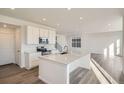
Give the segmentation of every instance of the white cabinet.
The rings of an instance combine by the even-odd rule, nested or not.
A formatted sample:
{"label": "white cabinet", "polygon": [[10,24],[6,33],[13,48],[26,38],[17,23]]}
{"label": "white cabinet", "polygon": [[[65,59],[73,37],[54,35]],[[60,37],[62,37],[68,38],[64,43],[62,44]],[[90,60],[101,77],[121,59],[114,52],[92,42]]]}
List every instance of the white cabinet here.
{"label": "white cabinet", "polygon": [[27,32],[26,30],[27,34],[26,32],[27,38],[27,44],[39,44],[39,28],[34,27],[30,26],[27,26]]}
{"label": "white cabinet", "polygon": [[33,33],[33,44],[39,44],[39,28],[34,28]]}
{"label": "white cabinet", "polygon": [[27,44],[39,44],[39,37],[44,38],[48,38],[49,44],[55,44],[56,40],[56,31],[52,30],[45,29],[43,28],[39,28],[31,26],[27,26],[27,30],[26,28],[27,32],[26,30],[27,34],[26,32],[27,38]]}
{"label": "white cabinet", "polygon": [[49,30],[49,36],[48,41],[49,39],[49,44],[55,44],[56,42],[56,31]]}
{"label": "white cabinet", "polygon": [[33,44],[32,37],[33,39],[33,30],[31,26],[27,26],[26,32],[28,33],[26,33],[27,37],[26,35],[27,40],[27,44]]}
{"label": "white cabinet", "polygon": [[43,38],[48,38],[49,42],[49,44],[55,44],[56,40],[56,32],[51,30],[40,28],[40,37]]}
{"label": "white cabinet", "polygon": [[41,59],[37,58],[41,56],[41,52],[36,52],[34,53],[25,53],[25,63],[26,69],[30,69],[39,65],[39,60]]}
{"label": "white cabinet", "polygon": [[48,38],[49,31],[50,30],[41,28],[39,29],[40,31],[40,37],[44,38]]}

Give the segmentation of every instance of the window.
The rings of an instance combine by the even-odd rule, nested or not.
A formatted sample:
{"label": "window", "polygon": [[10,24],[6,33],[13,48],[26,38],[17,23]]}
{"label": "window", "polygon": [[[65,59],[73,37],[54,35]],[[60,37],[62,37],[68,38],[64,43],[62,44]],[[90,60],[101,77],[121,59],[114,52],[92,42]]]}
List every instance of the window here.
{"label": "window", "polygon": [[76,37],[72,39],[72,47],[77,48],[81,48],[81,38],[80,37]]}
{"label": "window", "polygon": [[109,56],[114,56],[114,44],[113,42],[110,46],[109,44]]}
{"label": "window", "polygon": [[104,56],[107,56],[108,52],[107,48],[105,48],[104,51]]}
{"label": "window", "polygon": [[116,42],[116,55],[120,55],[120,40],[119,38]]}

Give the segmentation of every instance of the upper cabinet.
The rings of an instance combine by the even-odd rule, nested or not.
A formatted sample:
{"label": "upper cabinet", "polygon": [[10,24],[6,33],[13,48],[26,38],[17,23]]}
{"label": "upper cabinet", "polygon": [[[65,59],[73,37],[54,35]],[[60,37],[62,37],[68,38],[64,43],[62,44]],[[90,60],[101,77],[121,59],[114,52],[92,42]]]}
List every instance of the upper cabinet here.
{"label": "upper cabinet", "polygon": [[47,38],[49,42],[49,44],[55,44],[56,40],[56,31],[52,30],[45,29],[43,28],[39,28],[31,26],[27,26],[26,32],[27,32],[26,36],[27,35],[26,39],[27,37],[27,44],[39,44],[39,37],[43,38]]}
{"label": "upper cabinet", "polygon": [[48,41],[49,39],[49,44],[55,44],[56,42],[56,31],[49,30],[49,36]]}
{"label": "upper cabinet", "polygon": [[27,30],[26,28],[27,32],[26,30],[27,34],[26,33],[27,36],[27,44],[39,44],[39,28],[34,27],[30,26],[27,26]]}
{"label": "upper cabinet", "polygon": [[39,44],[39,28],[34,28],[33,33],[33,44]]}
{"label": "upper cabinet", "polygon": [[41,28],[39,29],[40,33],[40,37],[43,38],[48,38],[49,32],[49,31],[50,30]]}

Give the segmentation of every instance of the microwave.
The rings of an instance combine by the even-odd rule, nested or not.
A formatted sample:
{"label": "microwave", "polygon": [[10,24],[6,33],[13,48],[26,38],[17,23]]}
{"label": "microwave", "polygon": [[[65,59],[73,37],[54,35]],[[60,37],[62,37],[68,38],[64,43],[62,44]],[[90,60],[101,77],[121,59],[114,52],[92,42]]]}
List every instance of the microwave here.
{"label": "microwave", "polygon": [[48,44],[48,38],[41,38],[40,36],[39,40],[39,44]]}

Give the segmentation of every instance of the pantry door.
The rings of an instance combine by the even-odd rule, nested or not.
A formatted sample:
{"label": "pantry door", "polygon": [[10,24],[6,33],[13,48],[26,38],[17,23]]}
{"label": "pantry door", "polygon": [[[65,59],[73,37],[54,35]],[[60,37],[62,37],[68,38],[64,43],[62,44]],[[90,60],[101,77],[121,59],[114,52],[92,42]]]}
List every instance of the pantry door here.
{"label": "pantry door", "polygon": [[9,31],[6,29],[0,29],[0,65],[3,65],[11,63],[15,63],[15,36],[14,31]]}

